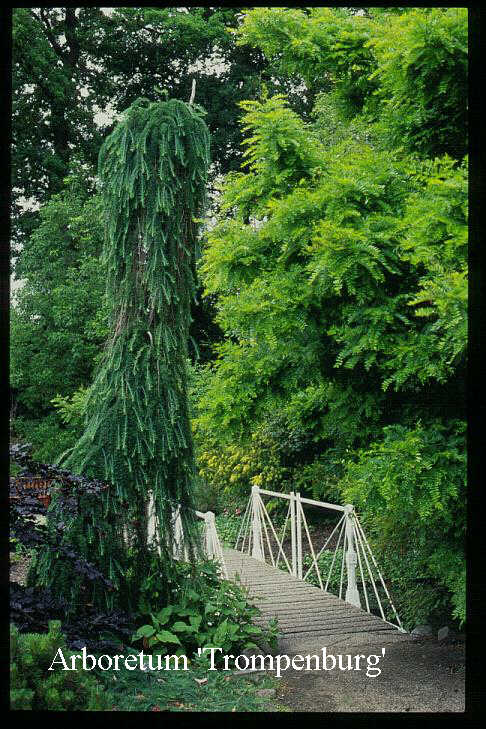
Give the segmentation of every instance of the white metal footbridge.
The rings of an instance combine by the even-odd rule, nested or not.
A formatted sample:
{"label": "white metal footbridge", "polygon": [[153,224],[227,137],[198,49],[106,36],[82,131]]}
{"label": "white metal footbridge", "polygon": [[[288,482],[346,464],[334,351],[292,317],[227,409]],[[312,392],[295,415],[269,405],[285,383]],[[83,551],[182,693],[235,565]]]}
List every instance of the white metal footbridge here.
{"label": "white metal footbridge", "polygon": [[[380,632],[392,630],[404,631],[384,580],[353,505],[337,505],[304,498],[297,492],[284,493],[265,490],[254,486],[241,521],[241,526],[234,548],[222,548],[213,512],[195,512],[203,523],[203,550],[206,556],[218,561],[221,577],[241,583],[247,590],[250,598],[261,610],[260,623],[264,624],[276,617],[282,637],[308,637],[347,633]],[[337,515],[337,521],[321,546],[314,544],[304,507],[324,509]],[[278,533],[264,501],[267,497],[288,501],[286,517]],[[174,555],[184,558],[184,538],[180,516],[176,510]],[[155,534],[155,523],[153,515],[149,522],[149,534]]]}

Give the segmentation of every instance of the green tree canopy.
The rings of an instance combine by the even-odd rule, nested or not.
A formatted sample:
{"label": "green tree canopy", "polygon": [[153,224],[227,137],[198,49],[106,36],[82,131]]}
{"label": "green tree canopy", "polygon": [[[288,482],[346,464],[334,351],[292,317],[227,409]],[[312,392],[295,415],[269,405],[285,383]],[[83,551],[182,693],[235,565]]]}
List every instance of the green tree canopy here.
{"label": "green tree canopy", "polygon": [[19,415],[45,414],[51,400],[56,394],[67,395],[80,386],[90,384],[94,361],[107,334],[106,321],[107,311],[104,301],[105,280],[99,262],[102,246],[101,206],[99,197],[93,194],[92,185],[80,173],[70,177],[63,192],[53,195],[40,212],[40,225],[34,232],[18,266],[18,276],[24,283],[14,294],[11,325],[11,381],[15,407]]}
{"label": "green tree canopy", "polygon": [[[230,175],[225,184],[220,221],[210,234],[201,269],[207,293],[218,295],[217,320],[229,337],[219,348],[213,383],[201,402],[201,422],[217,422],[220,432],[234,425],[236,434],[247,434],[264,413],[287,410],[304,423],[313,409],[320,411],[313,436],[334,443],[339,432],[350,443],[363,441],[379,421],[381,408],[390,409],[384,393],[394,383],[394,390],[414,392],[433,383],[446,383],[465,362],[465,308],[467,197],[464,167],[456,168],[446,160],[432,167],[399,158],[351,137],[327,150],[319,144],[318,135],[287,108],[283,99],[276,97],[263,102],[248,102],[243,122],[249,133],[248,152],[249,172]],[[418,199],[423,215],[417,218]]]}
{"label": "green tree canopy", "polygon": [[212,158],[217,170],[224,172],[237,167],[241,138],[237,120],[239,99],[254,98],[259,93],[261,76],[265,77],[267,65],[260,51],[235,46],[231,30],[238,25],[239,8],[87,8],[15,8],[13,16],[13,114],[12,179],[14,198],[14,222],[17,238],[26,244],[25,237],[39,222],[32,206],[25,212],[22,202],[43,203],[54,193],[59,193],[74,161],[81,162],[94,170],[100,145],[113,126],[112,115],[120,113],[140,96],[156,101],[162,88],[172,97],[189,101],[192,79],[197,79],[197,100],[208,110],[207,122],[213,138]]}
{"label": "green tree canopy", "polygon": [[[297,488],[325,501],[353,499],[373,533],[380,556],[401,555],[389,566],[392,579],[408,606],[407,624],[426,619],[440,607],[464,621],[464,512],[455,508],[464,498],[464,436],[467,321],[467,189],[465,63],[466,14],[460,9],[367,12],[314,8],[308,10],[256,8],[245,13],[239,42],[254,44],[283,72],[298,74],[317,93],[312,122],[291,110],[283,95],[242,103],[246,168],[228,175],[222,188],[222,201],[217,223],[209,235],[200,269],[206,292],[216,298],[217,320],[226,337],[216,348],[217,359],[199,375],[194,423],[202,475],[228,491],[263,483],[272,490]],[[369,480],[370,489],[353,488],[356,475],[365,480],[377,461],[390,473],[385,495],[379,477]],[[412,545],[399,527],[392,533],[403,502],[409,503],[404,522],[416,526]],[[431,598],[419,607],[420,580],[426,580]],[[424,504],[434,520],[435,534],[427,532]]]}
{"label": "green tree canopy", "polygon": [[462,159],[467,150],[467,8],[415,8],[410,11],[395,13],[391,8],[382,11],[358,12],[353,9],[327,8],[292,9],[278,8],[256,8],[245,15],[239,34],[239,43],[261,49],[269,61],[275,64],[284,73],[299,74],[310,88],[320,92],[334,89],[347,115],[366,114],[369,122],[380,121],[392,147],[403,146],[426,157],[447,153],[457,159]]}

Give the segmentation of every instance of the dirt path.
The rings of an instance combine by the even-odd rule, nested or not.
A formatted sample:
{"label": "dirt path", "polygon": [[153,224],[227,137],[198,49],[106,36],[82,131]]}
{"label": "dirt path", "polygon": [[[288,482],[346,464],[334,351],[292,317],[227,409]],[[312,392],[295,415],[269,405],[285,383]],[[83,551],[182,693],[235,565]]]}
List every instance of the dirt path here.
{"label": "dirt path", "polygon": [[297,643],[291,641],[281,642],[278,653],[291,656],[320,654],[325,645],[328,654],[346,657],[349,653],[353,658],[353,666],[357,654],[381,656],[377,667],[382,669],[380,675],[374,678],[366,677],[366,660],[361,659],[362,670],[343,671],[337,667],[333,670],[296,671],[291,668],[282,673],[277,694],[277,701],[289,707],[292,711],[311,712],[464,712],[465,647],[463,642],[451,639],[439,643],[433,638],[412,639],[409,635],[384,633],[382,637],[375,633],[364,633],[356,635],[343,635],[308,641],[302,640]]}

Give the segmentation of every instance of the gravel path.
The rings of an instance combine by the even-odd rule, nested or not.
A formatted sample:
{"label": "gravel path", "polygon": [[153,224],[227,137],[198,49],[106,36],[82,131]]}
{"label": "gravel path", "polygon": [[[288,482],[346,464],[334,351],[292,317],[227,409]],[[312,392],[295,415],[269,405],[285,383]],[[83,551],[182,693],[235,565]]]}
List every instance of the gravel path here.
{"label": "gravel path", "polygon": [[10,562],[10,580],[25,586],[30,563],[31,560],[29,556],[16,556],[13,561]]}
{"label": "gravel path", "polygon": [[378,665],[382,670],[379,676],[372,678],[366,676],[366,662],[361,659],[364,670],[343,671],[338,667],[333,670],[298,671],[290,669],[282,673],[276,699],[293,711],[314,712],[465,712],[465,648],[463,642],[451,639],[439,643],[433,638],[412,639],[409,635],[384,633],[382,637],[375,633],[363,633],[355,635],[327,636],[320,639],[280,642],[279,653],[291,656],[321,654],[322,648],[326,646],[327,654],[353,656],[353,664],[357,654],[381,656]]}

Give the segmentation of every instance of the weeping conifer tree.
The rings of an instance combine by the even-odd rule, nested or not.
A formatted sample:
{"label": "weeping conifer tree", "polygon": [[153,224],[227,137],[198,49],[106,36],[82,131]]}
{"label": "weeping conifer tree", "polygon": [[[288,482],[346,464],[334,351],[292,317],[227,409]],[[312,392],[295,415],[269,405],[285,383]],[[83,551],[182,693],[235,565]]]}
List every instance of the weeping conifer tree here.
{"label": "weeping conifer tree", "polygon": [[[63,465],[75,472],[111,483],[100,502],[85,506],[66,528],[64,540],[77,548],[115,583],[120,608],[134,608],[142,579],[146,576],[148,558],[147,529],[149,490],[152,494],[160,531],[163,564],[170,571],[174,506],[179,506],[190,555],[194,556],[196,528],[192,500],[195,465],[187,401],[187,360],[191,302],[196,292],[195,265],[197,246],[197,219],[204,205],[209,155],[209,134],[201,108],[176,100],[152,103],[140,98],[129,108],[99,152],[99,171],[105,210],[105,241],[103,264],[106,268],[108,296],[112,303],[112,332],[88,399],[84,434]],[[79,604],[79,590],[86,590],[76,575],[46,559],[38,567],[41,583],[70,597],[72,604]],[[115,607],[104,590],[86,596],[100,607]]]}

